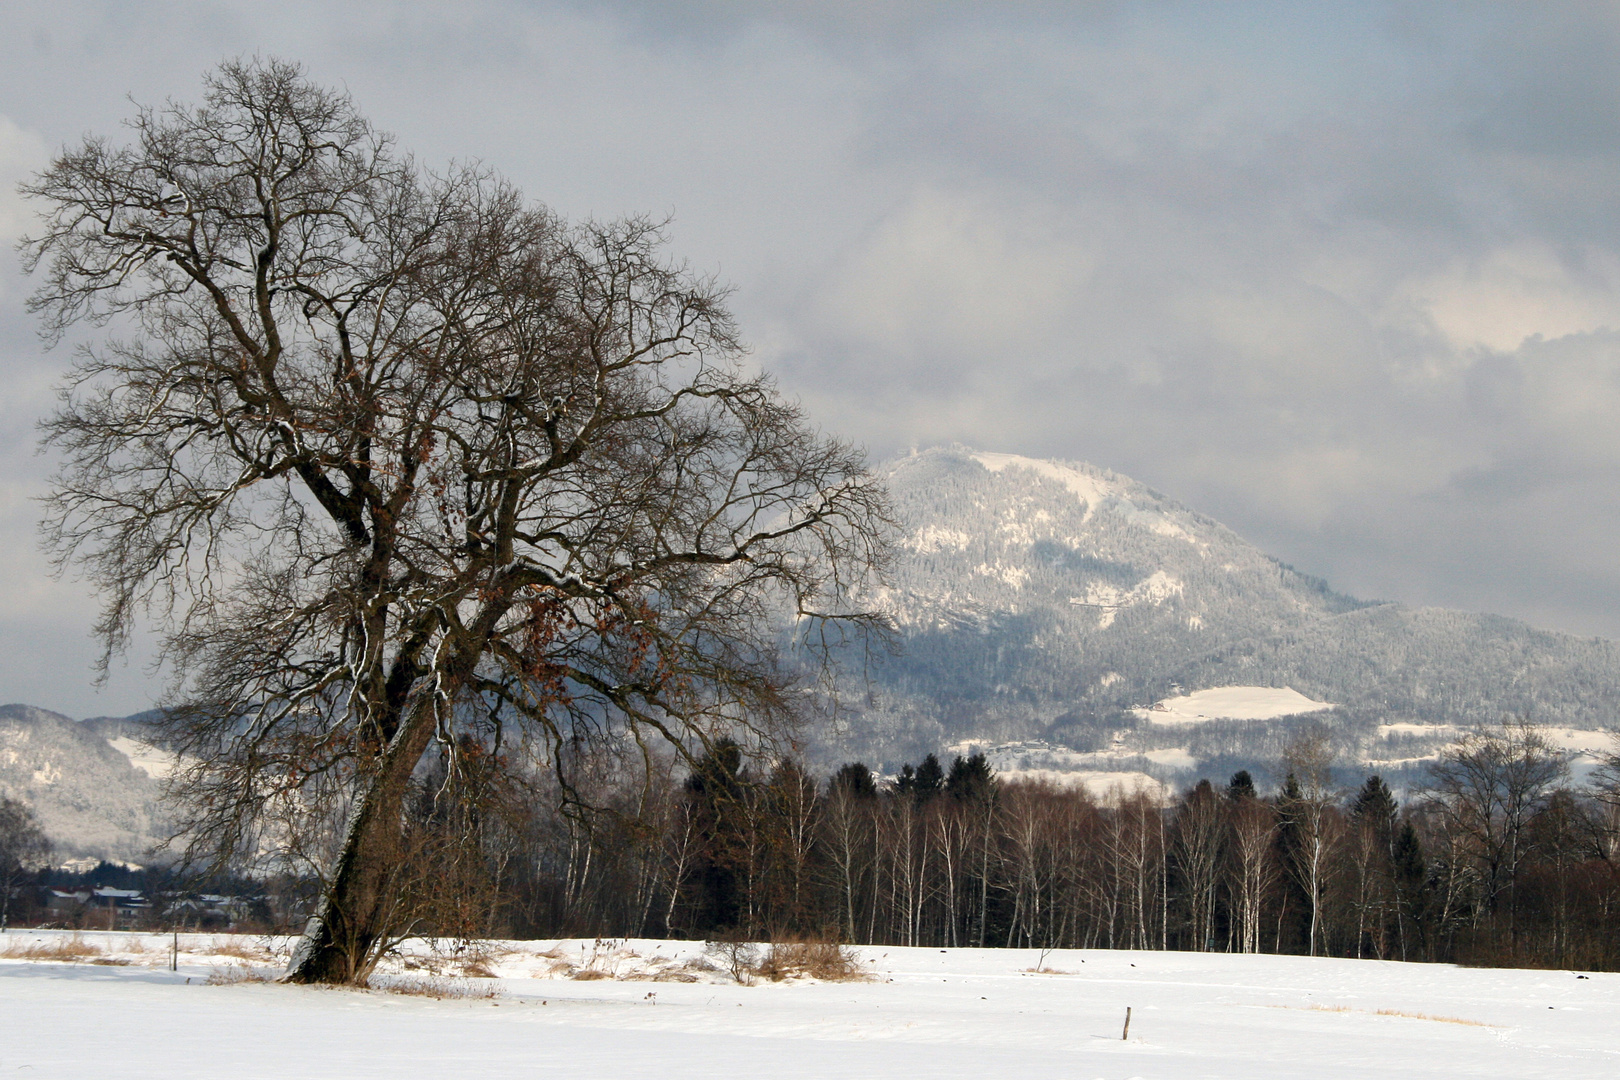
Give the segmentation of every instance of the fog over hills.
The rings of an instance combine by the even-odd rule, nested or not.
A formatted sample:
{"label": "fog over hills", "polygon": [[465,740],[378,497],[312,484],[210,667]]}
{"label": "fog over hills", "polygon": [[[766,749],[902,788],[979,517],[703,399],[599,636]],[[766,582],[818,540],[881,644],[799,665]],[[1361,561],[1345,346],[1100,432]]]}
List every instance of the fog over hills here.
{"label": "fog over hills", "polygon": [[[1302,723],[1322,724],[1335,736],[1348,774],[1366,766],[1408,780],[1458,728],[1515,714],[1554,726],[1572,750],[1602,744],[1620,706],[1620,648],[1613,642],[1537,630],[1513,619],[1353,599],[1271,558],[1226,528],[1131,479],[1093,466],[977,452],[959,447],[926,450],[883,465],[905,532],[891,602],[904,640],[901,653],[878,666],[871,691],[838,737],[818,745],[817,756],[864,755],[888,765],[949,746],[1033,743],[999,748],[1002,767],[1139,772],[1177,782],[1243,765],[1266,771]],[[1315,703],[1307,716],[1282,720],[1264,703],[1201,718],[1175,720],[1153,704],[1191,692],[1231,686],[1294,690]]]}
{"label": "fog over hills", "polygon": [[[927,753],[987,752],[999,771],[1085,783],[1101,792],[1116,784],[1184,785],[1201,776],[1222,780],[1241,767],[1272,783],[1283,747],[1305,727],[1327,731],[1334,740],[1346,785],[1375,770],[1402,788],[1419,781],[1435,752],[1471,725],[1522,715],[1542,723],[1583,762],[1609,746],[1607,729],[1620,713],[1620,645],[1535,629],[1509,618],[1354,600],[1268,556],[1225,527],[1122,475],[1090,466],[939,447],[883,464],[904,530],[892,587],[885,599],[900,628],[901,650],[848,679],[844,720],[809,743],[810,761],[821,770],[857,757],[889,773]],[[29,800],[62,853],[140,861],[164,830],[156,796],[169,759],[139,741],[141,717],[74,720],[27,705],[0,707],[0,792]]]}

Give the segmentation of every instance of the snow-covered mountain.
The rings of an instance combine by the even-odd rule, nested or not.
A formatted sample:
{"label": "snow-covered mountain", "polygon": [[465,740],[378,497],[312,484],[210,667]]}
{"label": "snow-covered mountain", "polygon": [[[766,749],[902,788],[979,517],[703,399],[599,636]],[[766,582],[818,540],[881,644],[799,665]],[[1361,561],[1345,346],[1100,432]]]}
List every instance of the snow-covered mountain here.
{"label": "snow-covered mountain", "polygon": [[[940,447],[883,465],[905,532],[891,602],[903,639],[902,653],[878,667],[874,685],[839,737],[818,748],[825,758],[860,755],[889,765],[951,746],[1001,747],[1002,768],[1050,769],[1145,774],[1172,781],[1270,765],[1303,722],[1322,724],[1337,737],[1345,762],[1410,775],[1462,726],[1522,714],[1565,730],[1569,746],[1587,750],[1606,741],[1604,729],[1620,712],[1620,650],[1614,642],[1539,631],[1512,619],[1355,600],[1268,556],[1223,526],[1126,477],[1091,466]],[[1203,692],[1248,687],[1211,699]]]}
{"label": "snow-covered mountain", "polygon": [[159,801],[159,781],[167,760],[134,738],[131,721],[101,719],[80,722],[44,709],[14,704],[0,707],[0,795],[21,799],[32,807],[43,829],[54,843],[56,857],[87,857],[134,862],[144,862],[149,849],[167,834]]}

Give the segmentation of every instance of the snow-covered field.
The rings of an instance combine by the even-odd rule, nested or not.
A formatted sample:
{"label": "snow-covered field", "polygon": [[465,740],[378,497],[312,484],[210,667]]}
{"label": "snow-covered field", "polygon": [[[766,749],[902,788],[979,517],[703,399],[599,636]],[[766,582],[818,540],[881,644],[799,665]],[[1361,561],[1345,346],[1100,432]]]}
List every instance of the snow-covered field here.
{"label": "snow-covered field", "polygon": [[1204,690],[1159,701],[1149,708],[1133,710],[1136,715],[1155,724],[1186,724],[1220,719],[1241,720],[1265,720],[1329,710],[1337,707],[1329,703],[1316,701],[1290,688],[1231,686]]}
{"label": "snow-covered field", "polygon": [[[239,980],[244,971],[265,971],[284,942],[183,935],[178,972],[169,972],[168,938],[120,934],[83,935],[78,962],[0,958],[0,1075],[153,1078],[584,1077],[829,1077],[1318,1078],[1420,1077],[1605,1078],[1620,1074],[1620,975],[1476,969],[1385,962],[1172,953],[1058,951],[1044,956],[1024,951],[875,948],[858,950],[870,981],[737,984],[721,971],[690,973],[703,945],[652,941],[498,943],[482,961],[497,978],[466,978],[467,956],[417,947],[410,971],[396,963],[387,978],[410,986],[469,995],[444,998],[305,988]],[[0,953],[72,943],[73,938],[17,931],[0,938]],[[641,981],[656,972],[699,981]],[[1127,1006],[1133,1011],[1129,1040],[1120,1039]],[[609,976],[579,980],[582,968]]]}

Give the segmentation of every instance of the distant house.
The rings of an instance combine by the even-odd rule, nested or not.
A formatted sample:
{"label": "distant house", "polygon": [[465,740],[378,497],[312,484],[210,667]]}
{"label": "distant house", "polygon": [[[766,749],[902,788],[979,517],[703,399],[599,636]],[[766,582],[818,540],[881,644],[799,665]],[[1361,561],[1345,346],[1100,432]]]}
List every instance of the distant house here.
{"label": "distant house", "polygon": [[48,888],[43,897],[44,905],[49,911],[59,914],[71,912],[85,908],[112,910],[122,914],[131,914],[148,909],[153,905],[139,890],[128,890],[99,887],[85,887],[71,890]]}
{"label": "distant house", "polygon": [[202,926],[218,920],[233,926],[249,915],[252,901],[240,897],[211,894],[195,894],[170,901],[163,909],[164,916],[168,919],[190,921]]}
{"label": "distant house", "polygon": [[115,908],[126,911],[148,909],[152,906],[149,900],[138,890],[128,890],[103,887],[98,887],[92,890],[91,903],[95,906],[106,908]]}

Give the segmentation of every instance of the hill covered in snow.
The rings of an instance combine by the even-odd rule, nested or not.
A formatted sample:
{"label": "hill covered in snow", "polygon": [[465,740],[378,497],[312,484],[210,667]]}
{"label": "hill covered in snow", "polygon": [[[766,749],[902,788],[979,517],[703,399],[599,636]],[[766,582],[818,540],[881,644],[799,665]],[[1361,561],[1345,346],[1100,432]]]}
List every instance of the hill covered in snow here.
{"label": "hill covered in snow", "polygon": [[[1117,473],[1083,464],[937,447],[882,465],[905,529],[891,603],[904,649],[877,669],[873,686],[842,732],[818,748],[827,759],[861,755],[889,766],[953,745],[1048,747],[1078,769],[1143,773],[1181,783],[1195,774],[1221,776],[1238,766],[1266,770],[1303,723],[1320,724],[1335,737],[1345,763],[1414,777],[1427,757],[1464,726],[1521,715],[1568,730],[1570,745],[1585,749],[1606,739],[1604,729],[1620,712],[1620,648],[1613,642],[1541,631],[1507,618],[1357,600],[1268,556],[1219,523]],[[1215,690],[1243,705],[1201,708]]]}
{"label": "hill covered in snow", "polygon": [[167,835],[159,799],[159,782],[167,760],[134,737],[134,722],[102,719],[80,722],[56,713],[26,705],[0,705],[0,795],[20,799],[32,807],[43,829],[53,842],[58,859],[75,856],[143,863],[148,850]]}

